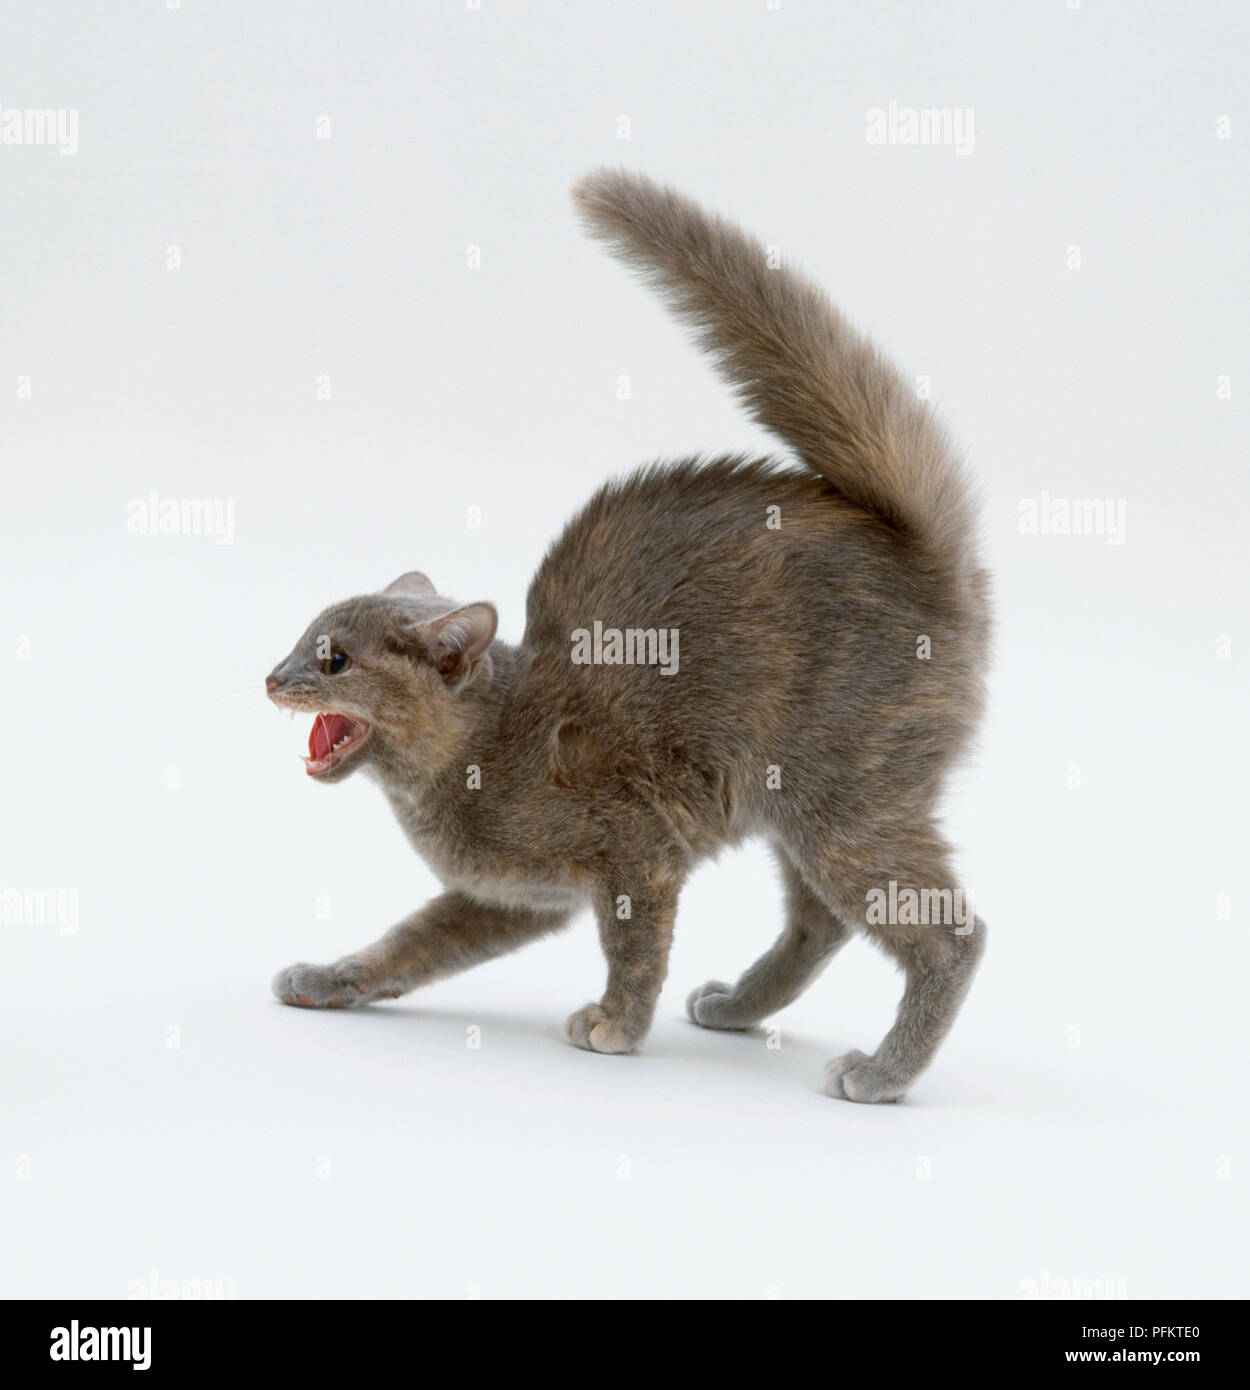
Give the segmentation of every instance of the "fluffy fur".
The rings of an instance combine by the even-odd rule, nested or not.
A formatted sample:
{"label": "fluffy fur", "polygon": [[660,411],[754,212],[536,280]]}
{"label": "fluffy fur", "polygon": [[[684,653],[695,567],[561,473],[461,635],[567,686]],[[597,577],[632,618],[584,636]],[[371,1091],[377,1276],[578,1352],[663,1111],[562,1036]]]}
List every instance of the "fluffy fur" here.
{"label": "fluffy fur", "polygon": [[[853,1051],[828,1065],[825,1090],[856,1102],[897,1100],[929,1062],[955,1016],[984,947],[983,922],[884,920],[869,904],[957,888],[948,847],[934,816],[945,777],[970,740],[982,711],[988,628],[985,576],[976,562],[974,505],[962,470],[927,408],[815,287],[790,270],[769,268],[763,246],[678,194],[636,175],[602,171],[580,183],[573,198],[589,229],[656,286],[696,335],[755,417],[790,446],[803,468],[736,458],[647,468],[600,490],[551,547],[529,589],[526,630],[518,647],[499,641],[490,604],[453,605],[420,574],[324,611],[269,679],[270,698],[287,707],[341,714],[342,748],[309,768],[326,781],[366,766],[379,780],[409,838],[447,890],[366,949],[328,966],[296,965],[278,974],[273,990],[288,1004],[345,1008],[400,994],[560,929],[584,905],[594,908],[609,973],[604,994],[568,1019],[570,1041],[599,1053],[631,1052],[646,1036],[663,983],[680,890],[693,865],[727,845],[761,834],[773,845],[785,888],[783,929],[775,945],[732,985],[712,981],[689,995],[688,1015],[705,1028],[748,1029],[794,1000],[854,931],[865,931],[901,965],[907,981],[895,1023],[873,1055]],[[669,630],[680,634],[680,662],[667,675],[657,664],[576,664],[573,635],[600,622],[605,630]]]}

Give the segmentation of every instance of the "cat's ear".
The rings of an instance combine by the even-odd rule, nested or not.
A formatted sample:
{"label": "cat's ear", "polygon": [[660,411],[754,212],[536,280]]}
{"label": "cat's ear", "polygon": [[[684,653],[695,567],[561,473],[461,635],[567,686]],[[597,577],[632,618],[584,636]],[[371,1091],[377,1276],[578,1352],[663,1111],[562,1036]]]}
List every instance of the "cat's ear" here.
{"label": "cat's ear", "polygon": [[436,595],[436,589],[427,576],[420,571],[412,571],[401,575],[382,592],[387,595],[403,595],[417,597]]}
{"label": "cat's ear", "polygon": [[496,609],[489,603],[481,602],[467,605],[430,622],[422,624],[415,630],[421,641],[425,657],[451,689],[458,690],[472,680],[479,670],[496,631],[498,619]]}

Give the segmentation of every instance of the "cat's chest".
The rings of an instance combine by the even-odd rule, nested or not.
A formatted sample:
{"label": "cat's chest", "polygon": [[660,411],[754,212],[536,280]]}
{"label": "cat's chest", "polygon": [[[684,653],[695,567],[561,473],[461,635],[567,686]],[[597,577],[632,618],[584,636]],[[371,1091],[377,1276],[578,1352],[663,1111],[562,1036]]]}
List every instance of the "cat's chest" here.
{"label": "cat's chest", "polygon": [[446,888],[456,890],[484,902],[503,907],[522,907],[540,911],[569,911],[583,906],[588,893],[556,873],[550,866],[506,854],[495,847],[488,848],[460,827],[427,817],[415,803],[402,796],[391,795],[392,804],[409,841]]}
{"label": "cat's chest", "polygon": [[417,844],[418,851],[446,887],[495,906],[510,908],[525,908],[537,911],[572,911],[586,902],[586,894],[539,866],[508,862],[497,855],[484,854],[464,846],[450,847],[440,842],[437,836],[427,836]]}
{"label": "cat's chest", "polygon": [[448,873],[439,873],[445,885],[478,900],[498,907],[530,909],[536,911],[572,911],[586,905],[586,895],[553,879],[540,879],[531,876],[458,871],[454,868]]}

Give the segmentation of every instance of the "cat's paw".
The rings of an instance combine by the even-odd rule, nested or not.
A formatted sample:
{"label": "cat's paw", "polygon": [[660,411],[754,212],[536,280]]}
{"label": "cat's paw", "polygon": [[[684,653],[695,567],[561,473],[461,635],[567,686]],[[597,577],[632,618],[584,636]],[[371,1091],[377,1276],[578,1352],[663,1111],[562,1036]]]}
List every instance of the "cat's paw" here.
{"label": "cat's paw", "polygon": [[378,990],[365,967],[346,960],[332,965],[322,966],[299,963],[279,972],[272,981],[273,994],[285,1004],[309,1008],[354,1008],[381,997],[398,997],[398,992]]}
{"label": "cat's paw", "polygon": [[863,1103],[884,1103],[901,1099],[906,1092],[906,1084],[901,1082],[882,1065],[858,1050],[852,1051],[830,1062],[824,1072],[824,1091],[826,1095]]}
{"label": "cat's paw", "polygon": [[618,1054],[632,1052],[641,1039],[631,1034],[623,1024],[609,1016],[599,1003],[590,1003],[571,1015],[566,1023],[566,1035],[571,1043],[581,1048],[601,1053]]}
{"label": "cat's paw", "polygon": [[733,987],[720,981],[710,981],[691,992],[686,1001],[687,1012],[690,1019],[700,1026],[713,1029],[730,1030],[745,1029],[748,1025],[740,1021],[737,1014]]}

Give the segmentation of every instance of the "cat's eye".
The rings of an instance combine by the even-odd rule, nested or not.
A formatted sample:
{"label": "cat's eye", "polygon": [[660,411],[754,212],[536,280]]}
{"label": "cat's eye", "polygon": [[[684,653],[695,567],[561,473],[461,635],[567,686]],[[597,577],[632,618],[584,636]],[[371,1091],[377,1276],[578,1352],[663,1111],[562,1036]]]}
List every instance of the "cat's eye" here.
{"label": "cat's eye", "polygon": [[341,650],[335,649],[328,658],[323,659],[321,663],[321,669],[324,674],[331,675],[337,675],[349,668],[352,660]]}

